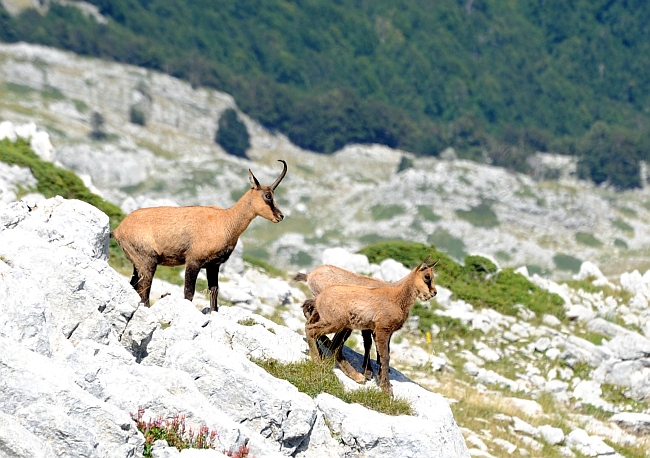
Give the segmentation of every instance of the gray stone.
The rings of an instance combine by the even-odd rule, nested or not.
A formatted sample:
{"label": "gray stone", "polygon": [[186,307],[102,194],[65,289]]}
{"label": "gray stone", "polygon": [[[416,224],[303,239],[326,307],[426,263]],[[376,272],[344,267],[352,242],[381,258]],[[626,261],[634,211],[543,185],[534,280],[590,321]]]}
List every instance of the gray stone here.
{"label": "gray stone", "polygon": [[640,335],[640,334],[628,332],[628,333],[614,337],[607,345],[614,357],[623,360],[632,360],[650,357],[650,339]]}
{"label": "gray stone", "polygon": [[543,425],[537,428],[540,436],[544,441],[546,443],[550,445],[557,445],[563,443],[565,438],[564,432],[560,428],[554,427],[550,425]]}
{"label": "gray stone", "polygon": [[587,323],[587,329],[591,331],[605,336],[609,338],[613,338],[622,335],[626,335],[631,333],[631,331],[621,326],[606,320],[602,318],[594,318]]}
{"label": "gray stone", "polygon": [[590,457],[598,457],[603,456],[620,457],[621,455],[617,454],[614,449],[605,443],[601,438],[594,436],[589,436],[585,430],[577,428],[567,435],[565,439],[566,445],[584,455]]}
{"label": "gray stone", "polygon": [[647,435],[650,431],[650,414],[642,413],[622,412],[614,415],[609,419],[623,428],[635,434],[642,435]]}
{"label": "gray stone", "polygon": [[[423,452],[432,458],[465,457],[470,456],[462,436],[453,431],[453,419],[449,417],[441,424],[409,416],[389,417],[377,413],[357,404],[348,404],[328,394],[317,395],[316,402],[332,432],[340,437],[343,444],[351,448],[353,454],[368,457],[377,457],[394,456],[396,450],[400,450],[400,456],[420,456]],[[369,428],[363,427],[364,424],[373,426]]]}
{"label": "gray stone", "polygon": [[547,337],[540,337],[535,343],[535,350],[540,352],[544,352],[548,350],[551,344],[551,339]]}

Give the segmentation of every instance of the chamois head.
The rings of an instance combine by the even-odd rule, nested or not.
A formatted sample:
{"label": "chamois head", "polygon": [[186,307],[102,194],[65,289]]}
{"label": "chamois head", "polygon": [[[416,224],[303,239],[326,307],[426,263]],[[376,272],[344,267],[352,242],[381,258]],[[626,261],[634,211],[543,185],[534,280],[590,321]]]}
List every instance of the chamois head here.
{"label": "chamois head", "polygon": [[256,214],[274,223],[277,223],[283,220],[284,216],[278,207],[274,199],[274,191],[286,174],[287,170],[287,163],[283,160],[278,161],[283,163],[283,170],[279,176],[271,186],[262,186],[249,168],[249,178],[252,188],[249,192],[253,193],[252,205]]}
{"label": "chamois head", "polygon": [[437,291],[434,282],[434,274],[433,267],[437,266],[438,260],[432,264],[428,264],[430,255],[414,270],[415,274],[415,286],[418,294],[418,298],[423,301],[426,301],[437,295]]}

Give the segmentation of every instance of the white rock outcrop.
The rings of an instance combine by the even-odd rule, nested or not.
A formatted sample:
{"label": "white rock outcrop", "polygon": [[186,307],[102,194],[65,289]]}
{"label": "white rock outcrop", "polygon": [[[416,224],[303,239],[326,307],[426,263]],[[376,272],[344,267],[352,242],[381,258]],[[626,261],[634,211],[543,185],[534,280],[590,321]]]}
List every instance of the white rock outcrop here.
{"label": "white rock outcrop", "polygon": [[[412,383],[396,371],[390,371],[396,392],[414,403],[415,416],[389,417],[323,394],[314,400],[286,381],[274,378],[249,358],[271,358],[280,361],[296,361],[306,357],[306,345],[301,335],[239,307],[222,307],[219,313],[203,314],[192,303],[173,293],[146,309],[139,305],[139,298],[125,277],[115,272],[107,263],[108,217],[88,204],[58,198],[48,199],[31,208],[20,202],[0,205],[0,411],[0,454],[18,457],[142,457],[144,439],[131,416],[143,408],[147,419],[184,414],[189,427],[205,426],[218,432],[217,452],[235,450],[245,443],[257,457],[296,456],[308,457],[377,456],[396,454],[403,456],[469,457],[468,449],[445,399]],[[155,456],[190,456],[193,452],[178,453],[158,442]]]}

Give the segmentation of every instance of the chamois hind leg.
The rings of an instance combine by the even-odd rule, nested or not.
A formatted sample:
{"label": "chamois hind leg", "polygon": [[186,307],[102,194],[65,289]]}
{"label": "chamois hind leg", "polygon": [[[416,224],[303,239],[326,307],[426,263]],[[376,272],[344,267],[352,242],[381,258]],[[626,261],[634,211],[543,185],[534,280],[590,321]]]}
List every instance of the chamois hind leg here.
{"label": "chamois hind leg", "polygon": [[186,265],[185,275],[184,290],[184,297],[191,302],[194,296],[197,277],[201,267],[199,263],[189,262]]}
{"label": "chamois hind leg", "polygon": [[147,264],[136,266],[134,264],[134,272],[131,281],[131,283],[140,297],[142,303],[149,308],[150,304],[150,295],[151,287],[157,264],[154,262],[148,262]]}
{"label": "chamois hind leg", "polygon": [[365,383],[365,377],[355,369],[343,355],[343,347],[345,342],[352,333],[352,329],[345,329],[336,333],[332,341],[332,345],[330,349],[341,370],[350,378],[359,383]]}
{"label": "chamois hind leg", "polygon": [[307,342],[309,346],[310,354],[312,360],[317,362],[321,360],[321,357],[316,344],[316,339],[326,334],[339,331],[340,329],[330,323],[324,322],[320,319],[319,313],[315,310],[310,319],[305,326],[305,334]]}
{"label": "chamois hind leg", "polygon": [[389,369],[390,365],[389,344],[391,333],[387,331],[376,331],[375,336],[375,343],[381,364],[379,372],[379,380],[381,389],[392,396],[392,387],[389,380]]}
{"label": "chamois hind leg", "polygon": [[208,283],[208,288],[210,300],[210,311],[218,311],[217,297],[219,288],[218,283],[218,279],[220,264],[213,264],[206,267],[206,271]]}

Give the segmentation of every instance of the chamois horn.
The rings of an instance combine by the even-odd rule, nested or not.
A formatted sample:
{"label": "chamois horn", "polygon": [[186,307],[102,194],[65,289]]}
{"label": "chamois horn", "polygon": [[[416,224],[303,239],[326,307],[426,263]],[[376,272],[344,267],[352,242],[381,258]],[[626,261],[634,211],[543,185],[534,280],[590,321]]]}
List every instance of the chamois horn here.
{"label": "chamois horn", "polygon": [[283,163],[283,170],[280,175],[270,187],[273,191],[278,186],[286,174],[287,170],[287,165],[285,161],[283,160],[278,160],[278,161]]}

